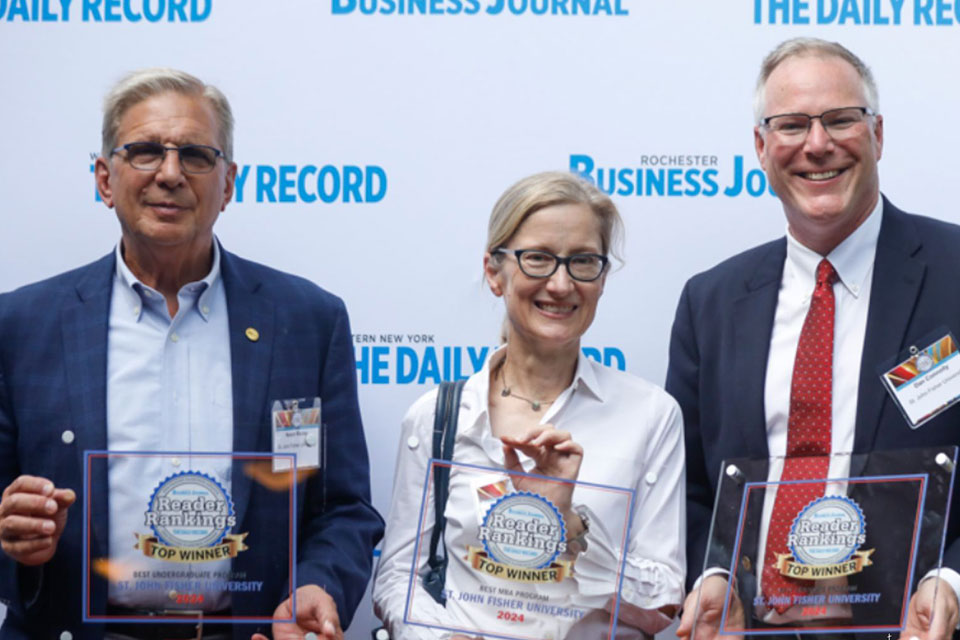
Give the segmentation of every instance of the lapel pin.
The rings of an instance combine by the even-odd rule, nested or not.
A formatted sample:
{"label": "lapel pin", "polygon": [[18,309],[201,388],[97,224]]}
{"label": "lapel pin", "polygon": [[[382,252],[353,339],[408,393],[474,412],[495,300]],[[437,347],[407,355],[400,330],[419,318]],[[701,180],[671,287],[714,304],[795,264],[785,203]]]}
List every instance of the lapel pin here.
{"label": "lapel pin", "polygon": [[259,332],[253,327],[248,327],[245,331],[245,336],[252,342],[256,342],[259,340],[260,336]]}

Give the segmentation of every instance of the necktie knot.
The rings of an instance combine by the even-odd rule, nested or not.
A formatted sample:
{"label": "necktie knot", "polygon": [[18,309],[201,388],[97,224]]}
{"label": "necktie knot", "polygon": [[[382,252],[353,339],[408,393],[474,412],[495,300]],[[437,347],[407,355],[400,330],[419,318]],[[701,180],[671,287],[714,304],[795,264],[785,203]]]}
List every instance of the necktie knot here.
{"label": "necktie knot", "polygon": [[816,281],[817,287],[832,286],[838,279],[838,275],[832,264],[826,258],[822,259],[817,268],[816,275]]}

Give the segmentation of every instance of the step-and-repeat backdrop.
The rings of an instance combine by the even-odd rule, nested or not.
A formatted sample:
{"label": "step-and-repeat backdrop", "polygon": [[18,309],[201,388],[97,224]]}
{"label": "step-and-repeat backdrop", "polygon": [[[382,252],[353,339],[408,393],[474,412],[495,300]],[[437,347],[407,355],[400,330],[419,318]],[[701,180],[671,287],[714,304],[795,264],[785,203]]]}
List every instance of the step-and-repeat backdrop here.
{"label": "step-and-repeat backdrop", "polygon": [[[0,121],[4,124],[0,157],[0,290],[8,290],[90,261],[113,249],[119,234],[116,218],[96,197],[91,169],[98,150],[102,95],[123,73],[144,66],[180,67],[225,90],[236,113],[237,194],[215,229],[225,246],[236,253],[312,279],[345,299],[352,317],[357,376],[370,453],[374,502],[384,513],[389,507],[399,422],[409,403],[442,380],[468,375],[480,367],[497,343],[503,308],[481,283],[481,263],[488,213],[500,193],[520,176],[552,168],[578,171],[611,192],[626,221],[625,263],[609,277],[596,321],[583,342],[592,357],[660,383],[665,375],[670,322],[685,279],[744,248],[783,234],[785,219],[752,150],[752,91],[760,59],[781,40],[802,34],[838,40],[865,58],[877,74],[886,138],[881,170],[881,189],[903,209],[960,222],[955,192],[960,130],[954,124],[960,105],[960,0],[422,0],[0,0]],[[366,638],[375,621],[366,602],[347,637]]]}

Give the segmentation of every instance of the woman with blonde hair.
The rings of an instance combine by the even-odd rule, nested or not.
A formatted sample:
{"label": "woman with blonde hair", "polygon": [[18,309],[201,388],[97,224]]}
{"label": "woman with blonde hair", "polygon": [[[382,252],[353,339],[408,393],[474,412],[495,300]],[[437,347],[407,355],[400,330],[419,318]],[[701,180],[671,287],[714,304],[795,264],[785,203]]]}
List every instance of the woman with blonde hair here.
{"label": "woman with blonde hair", "polygon": [[[550,171],[525,178],[505,191],[491,213],[483,265],[487,286],[506,304],[505,342],[462,387],[448,480],[429,483],[431,490],[450,489],[439,520],[434,512],[434,498],[424,492],[436,422],[437,390],[417,400],[404,418],[391,510],[374,588],[374,607],[395,640],[484,637],[573,639],[604,638],[620,592],[616,638],[641,638],[666,628],[683,597],[684,555],[683,419],[675,402],[659,387],[584,357],[580,342],[593,320],[609,271],[609,256],[618,240],[622,224],[614,202],[592,185],[571,174]],[[438,526],[448,565],[439,582],[426,547]],[[600,484],[633,490],[633,501],[616,499],[596,488]],[[545,547],[547,560],[522,573],[524,553],[534,556]],[[527,549],[521,542],[540,534],[544,539]],[[503,580],[503,568],[517,580]]]}

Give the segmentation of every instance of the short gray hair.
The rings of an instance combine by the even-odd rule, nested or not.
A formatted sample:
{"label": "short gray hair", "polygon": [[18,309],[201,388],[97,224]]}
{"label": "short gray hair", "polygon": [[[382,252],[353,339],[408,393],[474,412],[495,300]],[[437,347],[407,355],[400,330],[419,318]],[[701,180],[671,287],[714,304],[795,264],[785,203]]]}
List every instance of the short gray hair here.
{"label": "short gray hair", "polygon": [[105,97],[103,106],[102,147],[101,152],[104,158],[108,158],[116,146],[117,134],[121,118],[131,107],[153,96],[170,91],[189,96],[198,96],[206,98],[214,110],[219,130],[219,143],[228,164],[233,159],[233,132],[234,120],[228,100],[220,90],[203,82],[194,76],[185,72],[168,68],[149,68],[132,72],[121,79]]}
{"label": "short gray hair", "polygon": [[841,44],[820,39],[808,37],[804,38],[796,38],[784,41],[768,54],[762,63],[754,94],[754,114],[757,125],[761,121],[765,107],[765,85],[775,68],[790,57],[804,56],[837,57],[849,63],[857,72],[861,80],[863,92],[869,108],[876,114],[879,110],[879,100],[876,82],[870,68],[857,56]]}

